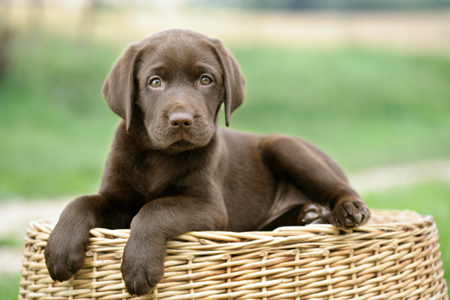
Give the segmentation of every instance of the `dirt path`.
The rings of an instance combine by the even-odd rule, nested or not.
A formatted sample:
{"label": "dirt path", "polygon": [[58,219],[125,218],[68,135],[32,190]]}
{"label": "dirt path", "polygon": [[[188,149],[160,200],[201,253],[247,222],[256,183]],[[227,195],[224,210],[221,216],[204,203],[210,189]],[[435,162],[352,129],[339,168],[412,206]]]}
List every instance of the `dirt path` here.
{"label": "dirt path", "polygon": [[[353,187],[361,193],[377,190],[386,190],[395,187],[408,186],[416,183],[430,181],[439,181],[450,182],[450,160],[430,160],[404,165],[398,165],[376,168],[359,173],[350,175],[350,181]],[[54,218],[59,216],[63,209],[73,197],[65,197],[60,199],[27,201],[23,200],[8,201],[0,204],[0,239],[12,236],[24,236],[29,221],[45,218]],[[22,256],[21,251],[5,247],[0,247],[0,273],[11,272],[17,273],[20,269]]]}
{"label": "dirt path", "polygon": [[[8,201],[4,203],[0,203],[0,239],[12,237],[25,237],[27,227],[30,220],[35,220],[39,219],[57,217],[70,200],[70,198],[65,198],[61,199],[54,199],[50,200],[46,199],[33,200],[33,201],[20,200]],[[12,273],[16,274],[20,271],[22,258],[22,251],[19,249],[0,246],[0,274],[5,273]]]}
{"label": "dirt path", "polygon": [[350,175],[349,177],[352,185],[358,192],[363,193],[371,191],[375,191],[386,190],[395,187],[400,187],[412,185],[420,182],[433,181],[439,181],[450,182],[450,160],[430,160],[426,161],[422,161],[411,164],[386,166],[387,167],[381,167]]}

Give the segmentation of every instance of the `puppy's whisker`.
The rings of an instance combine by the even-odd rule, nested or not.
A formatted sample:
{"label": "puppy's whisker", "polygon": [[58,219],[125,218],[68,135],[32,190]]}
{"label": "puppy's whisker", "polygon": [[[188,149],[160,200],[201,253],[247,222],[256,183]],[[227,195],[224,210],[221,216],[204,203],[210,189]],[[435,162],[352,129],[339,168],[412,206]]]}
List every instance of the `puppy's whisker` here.
{"label": "puppy's whisker", "polygon": [[138,138],[139,142],[138,142],[137,146],[141,145],[142,143],[148,139],[149,140],[151,139],[147,136],[145,136],[142,140],[140,137]]}

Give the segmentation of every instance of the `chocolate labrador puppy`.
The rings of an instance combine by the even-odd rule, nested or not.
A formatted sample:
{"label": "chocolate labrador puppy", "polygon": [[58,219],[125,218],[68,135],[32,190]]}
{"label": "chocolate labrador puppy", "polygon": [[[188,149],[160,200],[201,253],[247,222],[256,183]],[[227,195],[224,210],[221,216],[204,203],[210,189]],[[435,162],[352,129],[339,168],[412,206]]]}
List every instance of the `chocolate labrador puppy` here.
{"label": "chocolate labrador puppy", "polygon": [[142,295],[151,291],[164,275],[165,246],[167,241],[188,231],[216,230],[243,231],[272,229],[281,225],[302,225],[314,223],[329,223],[344,229],[364,224],[369,218],[369,209],[360,197],[349,185],[341,169],[326,155],[311,144],[298,138],[275,135],[264,136],[234,132],[216,127],[216,120],[220,105],[224,103],[227,127],[231,113],[244,101],[244,79],[237,63],[219,40],[209,38],[201,34],[185,30],[170,30],[151,35],[128,47],[112,68],[103,86],[103,95],[110,108],[123,119],[118,126],[106,165],[98,194],[79,197],[67,206],[49,238],[45,252],[46,265],[53,280],[68,280],[82,267],[90,229],[94,227],[119,228],[131,228],[131,234],[125,248],[121,270],[126,287],[130,294]]}

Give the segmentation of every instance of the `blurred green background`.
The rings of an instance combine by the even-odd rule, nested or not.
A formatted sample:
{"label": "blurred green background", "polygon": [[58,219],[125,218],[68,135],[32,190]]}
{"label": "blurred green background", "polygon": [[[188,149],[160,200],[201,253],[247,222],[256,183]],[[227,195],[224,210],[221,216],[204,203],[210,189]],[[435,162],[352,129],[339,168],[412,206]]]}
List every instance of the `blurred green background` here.
{"label": "blurred green background", "polygon": [[[203,1],[171,1],[160,9],[151,1],[144,1],[131,7],[119,1],[87,1],[87,5],[77,5],[78,1],[72,1],[63,8],[50,1],[25,1],[19,5],[4,1],[0,41],[0,203],[94,193],[97,188],[118,118],[109,110],[100,93],[103,81],[112,65],[128,43],[161,29],[179,27],[193,29],[224,40],[240,64],[247,82],[245,104],[232,115],[230,128],[235,130],[300,136],[316,144],[336,160],[346,172],[353,174],[378,167],[439,159],[450,160],[450,55],[449,7],[447,1],[432,1],[427,8],[420,1],[405,8],[385,0],[386,5],[361,7],[353,1],[337,1],[331,8],[328,1],[319,1],[320,5],[305,1],[262,1],[259,6],[251,1],[245,3],[214,1],[208,5]],[[379,190],[362,191],[370,207],[409,209],[434,216],[440,232],[442,257],[448,283],[450,268],[450,230],[446,223],[450,213],[450,182],[429,179],[418,183]],[[0,273],[0,299],[17,299],[19,274]],[[21,250],[21,237],[0,236],[0,247]],[[330,28],[340,29],[332,34]],[[219,122],[223,125],[222,113]]]}

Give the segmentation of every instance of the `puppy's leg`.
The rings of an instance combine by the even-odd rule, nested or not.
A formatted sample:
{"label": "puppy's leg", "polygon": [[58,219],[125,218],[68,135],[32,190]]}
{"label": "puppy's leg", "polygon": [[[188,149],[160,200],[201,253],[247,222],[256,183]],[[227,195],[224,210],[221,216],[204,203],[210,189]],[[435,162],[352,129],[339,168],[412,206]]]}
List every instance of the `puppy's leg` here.
{"label": "puppy's leg", "polygon": [[227,219],[225,207],[208,201],[193,197],[181,196],[179,197],[171,197],[154,200],[143,206],[131,223],[131,233],[125,248],[121,269],[124,281],[127,289],[130,294],[135,294],[139,296],[150,292],[153,288],[162,278],[164,274],[164,260],[166,252],[165,249],[166,242],[179,235],[189,231],[200,230],[225,230]]}
{"label": "puppy's leg", "polygon": [[[49,238],[44,253],[47,267],[50,275],[53,280],[63,281],[71,278],[82,266],[85,260],[85,247],[88,241],[90,229],[95,227],[122,228],[129,226],[129,221],[131,217],[126,215],[123,211],[113,208],[107,200],[102,195],[90,195],[80,197],[71,202],[64,210]],[[128,225],[126,224],[128,218]]]}
{"label": "puppy's leg", "polygon": [[269,136],[264,141],[261,146],[263,158],[279,177],[286,181],[291,183],[304,193],[311,199],[316,202],[331,209],[330,223],[341,228],[350,228],[361,225],[367,222],[370,216],[370,212],[366,204],[354,190],[349,186],[344,174],[340,169],[331,159],[318,149],[312,145],[302,140],[298,139],[276,136]]}

